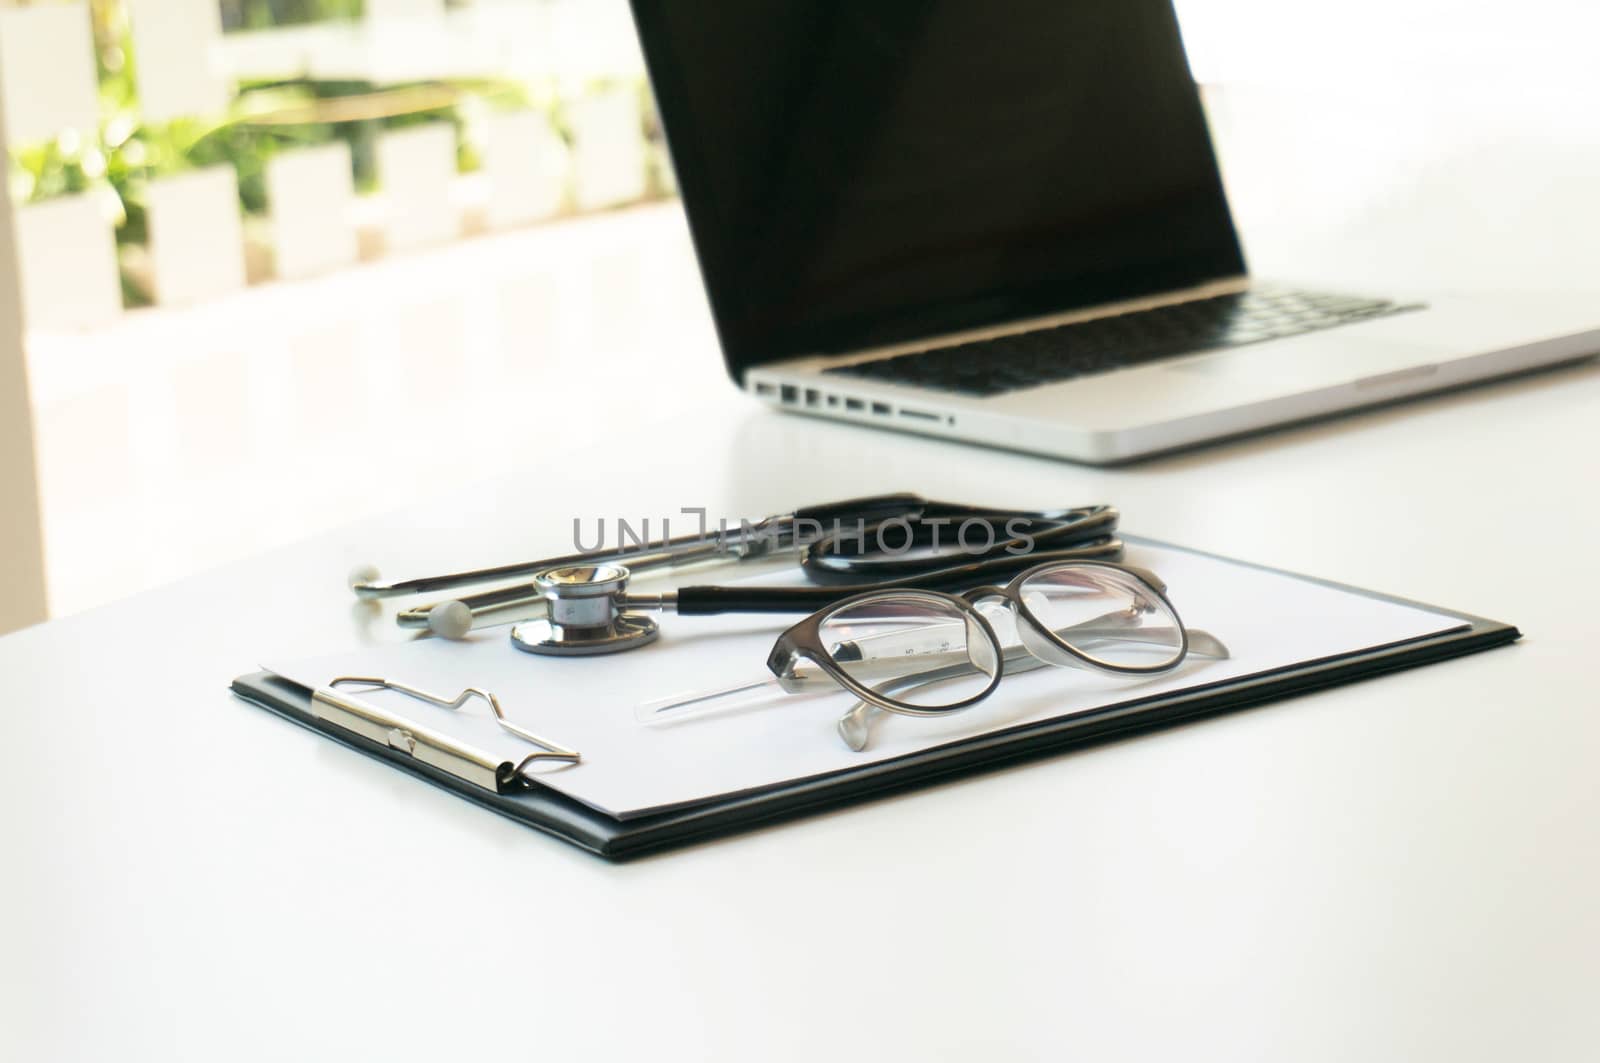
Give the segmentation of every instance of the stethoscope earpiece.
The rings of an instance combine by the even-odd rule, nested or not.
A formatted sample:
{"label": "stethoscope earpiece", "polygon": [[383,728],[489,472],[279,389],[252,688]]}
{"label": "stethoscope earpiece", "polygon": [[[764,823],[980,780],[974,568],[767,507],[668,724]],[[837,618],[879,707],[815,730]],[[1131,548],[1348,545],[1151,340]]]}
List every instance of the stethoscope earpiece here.
{"label": "stethoscope earpiece", "polygon": [[465,639],[473,627],[473,615],[471,610],[464,602],[456,600],[438,603],[429,609],[427,619],[428,629],[434,634],[453,641]]}
{"label": "stethoscope earpiece", "polygon": [[381,577],[380,571],[376,566],[368,564],[354,566],[347,574],[347,587],[363,597],[367,597],[362,592],[369,586],[377,583]]}

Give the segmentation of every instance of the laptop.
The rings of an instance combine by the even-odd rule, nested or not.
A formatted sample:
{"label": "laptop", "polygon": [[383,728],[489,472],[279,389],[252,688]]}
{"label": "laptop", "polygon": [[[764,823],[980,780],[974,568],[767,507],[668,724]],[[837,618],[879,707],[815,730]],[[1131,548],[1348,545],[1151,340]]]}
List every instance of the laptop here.
{"label": "laptop", "polygon": [[1363,291],[1309,291],[1249,277],[1170,0],[631,0],[636,22],[728,371],[743,389],[784,410],[1104,465],[1588,356],[1600,350],[1600,309],[1572,299],[1502,302]]}

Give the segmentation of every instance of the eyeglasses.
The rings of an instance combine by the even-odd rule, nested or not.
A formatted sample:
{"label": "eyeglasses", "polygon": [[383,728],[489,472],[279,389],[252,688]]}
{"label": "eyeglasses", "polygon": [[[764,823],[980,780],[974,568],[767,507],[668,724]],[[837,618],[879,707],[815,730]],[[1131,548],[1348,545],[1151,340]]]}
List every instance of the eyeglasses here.
{"label": "eyeglasses", "polygon": [[[898,588],[870,591],[835,603],[786,630],[778,639],[767,662],[778,687],[791,695],[844,688],[860,700],[838,720],[837,731],[852,751],[868,746],[873,719],[883,712],[915,717],[942,716],[972,707],[991,695],[1005,675],[1048,665],[1079,668],[1110,675],[1147,676],[1175,670],[1191,654],[1227,658],[1227,648],[1212,635],[1186,629],[1154,573],[1107,562],[1067,561],[1041,564],[1021,573],[1005,586],[983,586],[957,594]],[[719,699],[772,685],[768,682],[641,707],[641,720],[661,722],[716,708]]]}

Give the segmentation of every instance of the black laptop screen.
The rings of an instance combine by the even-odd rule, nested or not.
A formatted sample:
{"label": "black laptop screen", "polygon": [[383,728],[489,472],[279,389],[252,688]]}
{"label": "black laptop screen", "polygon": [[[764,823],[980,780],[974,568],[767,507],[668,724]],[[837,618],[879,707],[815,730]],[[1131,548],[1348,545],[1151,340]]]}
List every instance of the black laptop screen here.
{"label": "black laptop screen", "polygon": [[636,19],[730,372],[798,354],[847,351],[1190,285],[1245,270],[1203,117],[1169,0],[633,0]]}

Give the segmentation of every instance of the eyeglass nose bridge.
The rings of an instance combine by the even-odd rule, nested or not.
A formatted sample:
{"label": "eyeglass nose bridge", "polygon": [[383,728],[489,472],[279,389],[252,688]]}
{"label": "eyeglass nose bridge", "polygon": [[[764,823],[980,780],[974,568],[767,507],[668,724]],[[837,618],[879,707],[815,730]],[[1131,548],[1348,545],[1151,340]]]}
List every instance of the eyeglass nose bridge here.
{"label": "eyeglass nose bridge", "polygon": [[996,598],[1009,601],[1010,597],[1007,592],[1006,588],[996,585],[986,585],[961,592],[960,597],[975,607],[980,604]]}
{"label": "eyeglass nose bridge", "polygon": [[[981,607],[991,602],[999,602],[1010,614],[1023,649],[1041,662],[1060,667],[1073,667],[1094,670],[1094,665],[1076,655],[1064,645],[1058,644],[1057,639],[1033,613],[1021,599],[1019,589],[1014,585],[1006,587],[992,585],[971,589],[961,594],[984,624],[989,625],[991,619],[982,613]],[[1002,669],[1004,665],[1005,654],[1002,646]]]}

